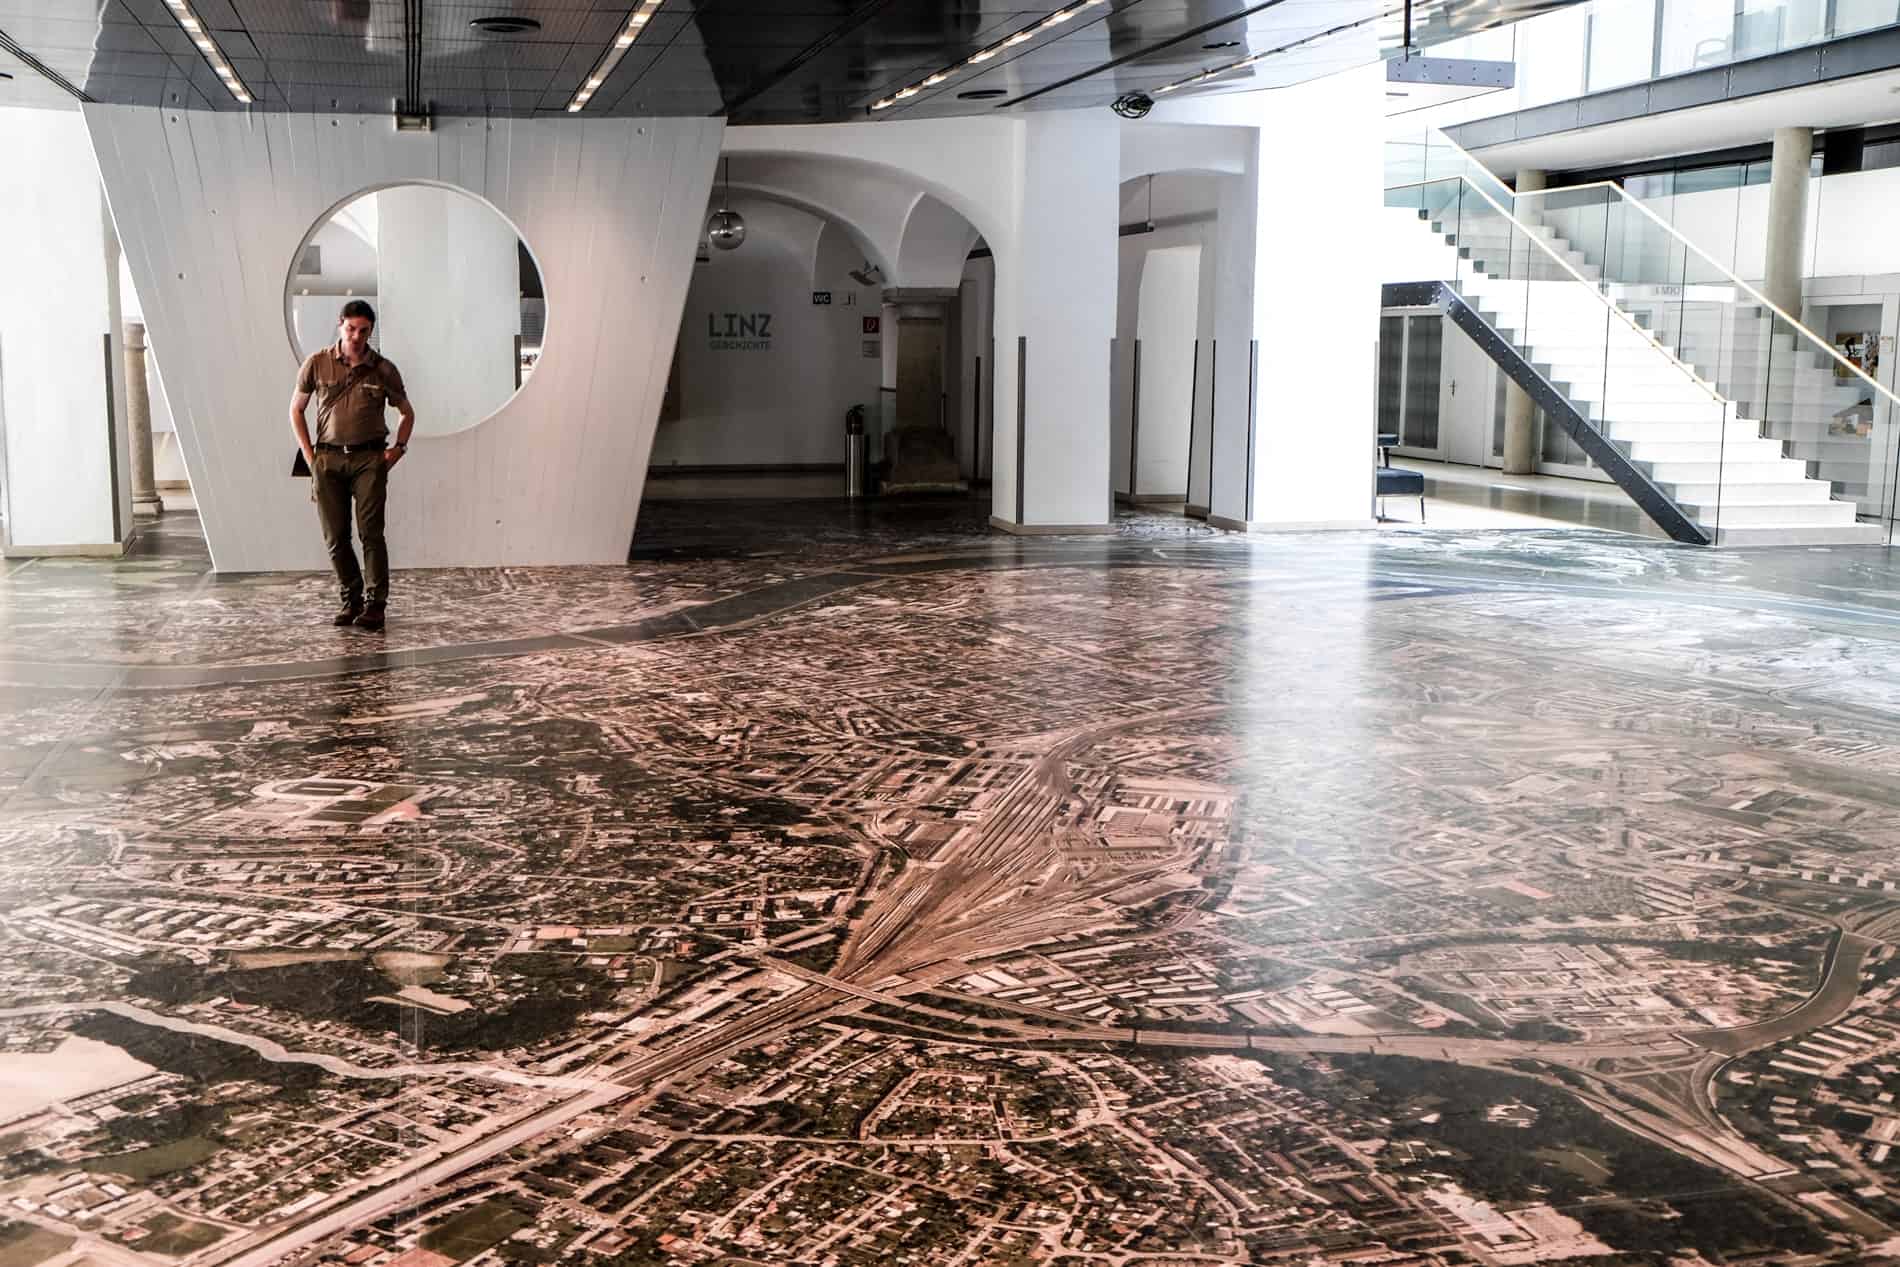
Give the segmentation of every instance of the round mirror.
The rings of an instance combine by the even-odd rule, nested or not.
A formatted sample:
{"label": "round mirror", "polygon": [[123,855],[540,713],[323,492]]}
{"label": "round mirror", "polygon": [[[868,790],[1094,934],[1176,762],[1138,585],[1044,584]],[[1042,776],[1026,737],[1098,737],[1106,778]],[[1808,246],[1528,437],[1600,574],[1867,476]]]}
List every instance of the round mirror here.
{"label": "round mirror", "polygon": [[370,345],[399,369],[417,416],[416,435],[445,435],[468,429],[491,417],[529,379],[542,351],[546,304],[539,267],[511,224],[487,203],[463,191],[436,185],[405,184],[363,193],[341,205],[311,229],[293,261],[286,287],[286,323],[298,361],[337,342],[339,309],[354,298],[369,302],[377,314]]}

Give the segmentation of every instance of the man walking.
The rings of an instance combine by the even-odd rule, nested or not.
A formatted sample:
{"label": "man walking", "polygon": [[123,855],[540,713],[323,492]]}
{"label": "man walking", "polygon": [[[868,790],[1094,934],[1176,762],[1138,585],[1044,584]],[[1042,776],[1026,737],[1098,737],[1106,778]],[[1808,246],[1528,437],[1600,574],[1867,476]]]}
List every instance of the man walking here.
{"label": "man walking", "polygon": [[[397,367],[369,347],[376,316],[371,305],[353,299],[340,310],[337,343],[308,357],[301,366],[289,411],[292,428],[312,477],[312,493],[328,552],[340,587],[341,605],[332,623],[374,631],[383,628],[388,591],[388,557],[383,531],[388,472],[403,457],[416,418]],[[401,421],[394,445],[387,445],[386,407],[397,408]],[[364,554],[361,569],[351,543],[351,505]],[[311,435],[304,413],[312,395],[317,399],[315,437]]]}

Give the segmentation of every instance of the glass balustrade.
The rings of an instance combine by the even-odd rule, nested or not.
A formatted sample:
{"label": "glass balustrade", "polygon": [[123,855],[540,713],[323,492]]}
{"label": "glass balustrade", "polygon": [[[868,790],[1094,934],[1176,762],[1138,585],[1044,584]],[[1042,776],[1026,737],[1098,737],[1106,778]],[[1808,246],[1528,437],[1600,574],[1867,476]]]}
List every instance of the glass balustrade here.
{"label": "glass balustrade", "polygon": [[[1665,350],[1634,315],[1618,307],[1598,283],[1598,275],[1581,252],[1546,225],[1518,216],[1468,177],[1457,175],[1388,189],[1386,205],[1413,213],[1426,231],[1449,247],[1440,270],[1465,301],[1571,408],[1545,410],[1556,425],[1582,425],[1585,449],[1600,435],[1608,446],[1595,446],[1598,463],[1643,502],[1682,501],[1672,485],[1683,484],[1696,500],[1681,512],[1713,540],[1719,531],[1725,406],[1713,387]],[[1600,250],[1607,237],[1607,218],[1599,205],[1596,219]]]}
{"label": "glass balustrade", "polygon": [[1724,481],[1734,526],[1743,520],[1761,525],[1878,523],[1890,534],[1897,449],[1895,396],[1832,346],[1699,248],[1622,188],[1608,182],[1518,195],[1513,204],[1520,217],[1551,229],[1587,265],[1605,295],[1655,336],[1658,342],[1732,403],[1730,477]]}
{"label": "glass balustrade", "polygon": [[1438,272],[1643,475],[1703,528],[1725,540],[1891,540],[1900,449],[1900,398],[1612,182],[1515,195],[1441,133],[1399,133],[1387,147],[1387,175],[1422,177],[1388,182],[1387,206],[1409,209],[1446,248]]}

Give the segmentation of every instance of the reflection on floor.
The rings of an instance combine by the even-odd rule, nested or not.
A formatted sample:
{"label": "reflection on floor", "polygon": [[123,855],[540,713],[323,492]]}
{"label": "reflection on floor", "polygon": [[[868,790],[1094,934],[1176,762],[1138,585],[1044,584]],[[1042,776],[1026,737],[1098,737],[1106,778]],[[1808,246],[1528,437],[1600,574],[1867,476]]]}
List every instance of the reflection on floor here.
{"label": "reflection on floor", "polygon": [[[1663,534],[1621,489],[1613,484],[1583,479],[1546,476],[1507,476],[1496,470],[1393,456],[1392,465],[1419,472],[1426,477],[1426,526],[1431,527],[1489,529],[1520,528],[1555,528],[1564,524],[1663,538]],[[1418,499],[1386,498],[1385,513],[1391,521],[1417,521]]]}
{"label": "reflection on floor", "polygon": [[1884,550],[1714,553],[1593,531],[1232,536],[1165,515],[1127,515],[1115,537],[1018,539],[987,533],[968,503],[879,508],[650,504],[629,567],[400,573],[386,636],[330,629],[322,577],[210,577],[188,515],[168,516],[131,560],[10,562],[0,594],[0,1263],[499,1264],[1673,1263],[1900,1262],[1900,1136],[1900,570]]}

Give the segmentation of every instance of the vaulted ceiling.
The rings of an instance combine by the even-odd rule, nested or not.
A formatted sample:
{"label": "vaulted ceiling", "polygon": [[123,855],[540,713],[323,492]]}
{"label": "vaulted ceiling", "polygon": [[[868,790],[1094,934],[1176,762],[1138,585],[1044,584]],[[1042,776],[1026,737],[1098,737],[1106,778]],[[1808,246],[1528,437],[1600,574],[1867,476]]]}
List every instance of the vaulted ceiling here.
{"label": "vaulted ceiling", "polygon": [[[0,0],[0,106],[69,106],[81,100],[202,108],[388,113],[401,101],[445,115],[726,115],[735,123],[807,123],[1105,105],[1130,90],[1152,92],[1213,70],[1249,63],[1179,89],[1192,93],[1270,87],[1301,81],[1397,52],[1403,41],[1405,0],[1069,0],[1041,5],[1015,0]],[[1413,43],[1424,44],[1520,19],[1573,0],[1412,0]],[[492,35],[472,23],[498,17],[527,21],[528,29]],[[631,34],[609,68],[602,59]]]}

